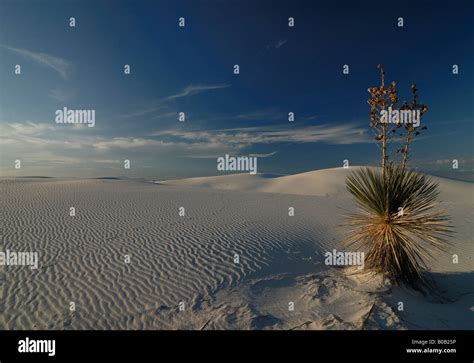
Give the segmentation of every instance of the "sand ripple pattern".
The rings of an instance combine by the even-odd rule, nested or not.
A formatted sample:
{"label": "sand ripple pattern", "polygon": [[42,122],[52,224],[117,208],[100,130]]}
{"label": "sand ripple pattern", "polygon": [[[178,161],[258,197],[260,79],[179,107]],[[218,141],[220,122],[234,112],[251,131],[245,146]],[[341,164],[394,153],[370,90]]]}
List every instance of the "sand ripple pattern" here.
{"label": "sand ripple pattern", "polygon": [[[23,266],[5,266],[0,274],[0,329],[176,329],[197,328],[191,314],[219,291],[234,286],[244,280],[261,276],[270,268],[273,272],[305,269],[301,256],[312,256],[334,244],[337,233],[333,230],[339,221],[330,216],[340,214],[336,206],[326,204],[315,220],[313,210],[324,197],[268,194],[259,194],[212,190],[202,190],[130,181],[38,179],[6,179],[0,181],[1,197],[0,213],[3,250],[39,252],[40,266],[36,271]],[[296,209],[295,217],[287,217],[290,205]],[[186,217],[179,217],[178,207],[185,207]],[[69,216],[70,206],[76,207],[76,217]],[[240,264],[234,264],[234,254],[239,254]],[[179,310],[179,302],[184,302],[185,312]],[[70,302],[75,302],[75,312],[70,310]],[[130,263],[125,263],[125,255],[130,256]]]}

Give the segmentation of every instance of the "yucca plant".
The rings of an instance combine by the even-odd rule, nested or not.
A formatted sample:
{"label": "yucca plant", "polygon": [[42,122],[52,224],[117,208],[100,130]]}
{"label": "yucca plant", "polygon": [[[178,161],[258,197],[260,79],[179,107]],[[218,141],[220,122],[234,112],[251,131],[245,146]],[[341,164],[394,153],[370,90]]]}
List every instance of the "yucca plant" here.
{"label": "yucca plant", "polygon": [[367,251],[365,257],[365,268],[381,273],[397,284],[403,283],[416,288],[428,287],[429,283],[424,277],[423,272],[427,269],[426,261],[432,257],[431,250],[436,249],[445,250],[447,246],[445,239],[452,231],[448,216],[434,209],[438,193],[437,184],[425,175],[398,166],[387,168],[385,182],[380,170],[360,169],[347,178],[347,188],[354,197],[359,209],[357,213],[349,215],[346,225],[350,226],[351,230],[346,242],[348,247]]}
{"label": "yucca plant", "polygon": [[[350,214],[345,225],[351,228],[345,242],[346,246],[354,249],[366,251],[364,267],[384,275],[396,284],[406,284],[419,290],[431,286],[423,273],[427,270],[427,261],[431,258],[433,249],[446,250],[447,246],[446,238],[453,232],[448,216],[436,210],[438,191],[438,185],[428,176],[415,172],[407,167],[409,144],[414,134],[414,126],[405,127],[408,136],[403,139],[403,147],[398,151],[402,153],[402,160],[398,165],[389,159],[388,142],[392,138],[387,125],[380,121],[376,111],[384,110],[387,105],[395,106],[398,101],[395,81],[388,90],[384,86],[384,74],[381,64],[379,67],[382,78],[381,86],[368,89],[372,96],[369,102],[371,109],[370,119],[376,122],[369,125],[377,131],[376,140],[380,143],[381,155],[381,169],[360,169],[352,173],[346,180],[346,187],[354,198],[358,208],[357,213]],[[423,108],[423,114],[427,109],[426,105],[417,105],[416,87],[411,86],[416,98],[412,105]],[[394,130],[400,129],[401,125],[394,124]]]}

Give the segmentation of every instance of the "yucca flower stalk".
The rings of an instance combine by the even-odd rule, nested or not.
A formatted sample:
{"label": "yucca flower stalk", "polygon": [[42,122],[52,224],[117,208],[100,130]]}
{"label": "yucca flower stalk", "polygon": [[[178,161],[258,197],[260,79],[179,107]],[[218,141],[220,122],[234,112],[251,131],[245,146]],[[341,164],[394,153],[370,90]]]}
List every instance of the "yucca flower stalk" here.
{"label": "yucca flower stalk", "polygon": [[[404,139],[403,147],[397,150],[397,154],[399,151],[402,155],[402,159],[401,164],[403,168],[407,167],[409,157],[410,149],[410,144],[414,137],[418,136],[420,134],[420,130],[426,130],[428,126],[416,127],[411,123],[407,123],[409,124],[404,125],[406,132]],[[420,110],[420,120],[428,110],[427,106],[419,103],[418,98],[417,92],[418,90],[415,84],[411,84],[411,89],[413,97],[412,101],[409,106],[405,101],[399,109]],[[400,136],[404,136],[401,133]]]}
{"label": "yucca flower stalk", "polygon": [[381,78],[381,84],[377,87],[372,87],[367,90],[371,94],[371,98],[367,101],[371,108],[369,119],[373,121],[368,125],[373,129],[375,136],[375,140],[380,144],[381,156],[381,165],[384,178],[386,169],[389,165],[389,157],[388,150],[392,133],[390,132],[388,123],[381,122],[379,114],[381,110],[385,110],[389,107],[393,107],[398,101],[398,94],[396,82],[392,82],[388,88],[385,85],[385,73],[381,64],[376,67],[379,69]]}

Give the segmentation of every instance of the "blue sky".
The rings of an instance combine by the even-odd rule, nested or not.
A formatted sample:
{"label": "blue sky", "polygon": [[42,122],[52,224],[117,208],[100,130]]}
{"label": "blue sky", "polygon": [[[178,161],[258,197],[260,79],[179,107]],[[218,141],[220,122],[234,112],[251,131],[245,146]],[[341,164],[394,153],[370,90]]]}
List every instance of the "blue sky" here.
{"label": "blue sky", "polygon": [[[3,175],[36,175],[90,177],[111,176],[145,177],[159,179],[217,174],[216,157],[226,155],[257,155],[259,172],[290,174],[317,169],[342,166],[342,160],[348,159],[351,165],[376,165],[380,155],[368,126],[367,88],[379,84],[378,63],[384,64],[388,81],[397,80],[402,98],[410,99],[410,83],[417,83],[421,100],[430,107],[422,123],[430,128],[415,142],[411,165],[425,171],[458,179],[472,179],[473,161],[473,3],[468,1],[435,2],[431,1],[365,2],[357,5],[347,1],[256,1],[7,1],[0,1],[0,104],[1,146],[0,170]],[[55,124],[55,111],[64,107],[75,109],[95,109],[96,127]],[[131,170],[123,170],[123,159],[131,159]],[[22,159],[22,170],[13,169],[15,159]],[[178,17],[186,18],[186,28],[178,28]],[[453,158],[461,162],[458,170],[450,169]],[[287,27],[287,18],[295,17],[295,28]],[[186,112],[186,122],[178,122],[178,112]],[[287,122],[288,112],[295,112],[295,123]],[[16,63],[22,66],[21,76],[13,74]],[[452,64],[459,64],[459,75],[452,75]],[[350,65],[350,74],[342,75],[343,64]],[[76,17],[76,28],[69,27],[69,17]],[[131,75],[124,75],[124,64],[131,65]],[[404,28],[396,27],[399,16],[404,17]],[[240,65],[240,75],[233,74],[234,64]]]}

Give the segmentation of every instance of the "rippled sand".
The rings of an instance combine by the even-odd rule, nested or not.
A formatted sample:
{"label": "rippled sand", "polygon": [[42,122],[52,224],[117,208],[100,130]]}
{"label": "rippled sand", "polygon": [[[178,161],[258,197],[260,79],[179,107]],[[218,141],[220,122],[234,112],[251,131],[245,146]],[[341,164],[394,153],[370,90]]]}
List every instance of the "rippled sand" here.
{"label": "rippled sand", "polygon": [[[378,276],[352,274],[352,270],[325,266],[323,252],[339,247],[343,232],[339,226],[343,214],[354,207],[343,187],[346,170],[334,169],[278,178],[244,175],[194,179],[159,184],[124,180],[96,180],[13,178],[0,180],[3,249],[39,252],[39,269],[33,270],[24,266],[0,266],[0,329],[359,329],[462,328],[473,322],[473,248],[472,240],[473,188],[471,184],[440,179],[445,205],[454,218],[457,234],[451,251],[462,256],[459,264],[453,265],[451,255],[438,255],[432,273],[439,284],[440,298],[426,297],[409,290],[392,287]],[[399,299],[407,302],[404,312],[395,310]],[[288,207],[295,207],[295,217],[288,217]],[[76,207],[76,216],[69,216],[69,207]],[[185,217],[179,216],[179,207],[185,207]],[[70,310],[71,301],[75,303],[75,311]]]}

